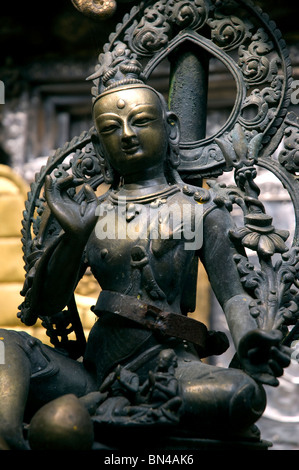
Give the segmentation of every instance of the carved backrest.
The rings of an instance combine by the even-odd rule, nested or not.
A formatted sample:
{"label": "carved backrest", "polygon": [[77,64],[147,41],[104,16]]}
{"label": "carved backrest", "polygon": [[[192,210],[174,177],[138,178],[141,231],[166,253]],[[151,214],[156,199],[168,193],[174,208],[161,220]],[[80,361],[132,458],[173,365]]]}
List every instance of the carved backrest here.
{"label": "carved backrest", "polygon": [[[297,266],[298,214],[299,208],[296,155],[296,140],[299,125],[297,117],[288,113],[291,89],[291,67],[285,43],[275,25],[267,15],[249,1],[241,0],[161,0],[144,2],[132,8],[110,37],[99,57],[93,76],[92,96],[96,96],[106,73],[117,73],[119,64],[126,56],[138,60],[142,65],[142,80],[150,81],[153,71],[165,60],[169,61],[170,70],[168,99],[170,108],[178,114],[181,123],[180,164],[178,171],[181,179],[194,188],[205,178],[215,177],[226,171],[235,171],[236,186],[223,187],[212,182],[215,202],[230,209],[234,203],[238,204],[244,211],[244,227],[231,236],[235,241],[256,250],[262,267],[262,271],[256,270],[240,257],[236,260],[244,286],[256,299],[251,314],[257,317],[261,328],[286,327],[297,322]],[[51,173],[56,179],[70,172],[97,189],[104,180],[91,138],[93,129],[72,140],[55,153],[37,175],[29,194],[23,221],[23,245],[27,284],[24,290],[25,300],[21,316],[24,321],[30,290],[30,271],[45,247],[61,230],[47,210],[42,192],[45,176]],[[259,191],[254,182],[256,165],[268,169],[277,176],[289,192],[295,209],[296,227],[292,248],[288,252],[284,243],[287,233],[276,231],[258,198]],[[221,61],[231,74],[236,84],[235,104],[227,121],[215,134],[206,137],[206,127],[209,60],[213,57]],[[281,261],[273,267],[271,259],[276,251],[282,255]],[[64,327],[53,335],[53,342],[59,342]],[[273,154],[283,140],[284,148],[277,157]],[[74,189],[71,194],[79,201],[84,195]],[[74,305],[70,309],[77,318]],[[63,338],[67,342],[67,332]]]}

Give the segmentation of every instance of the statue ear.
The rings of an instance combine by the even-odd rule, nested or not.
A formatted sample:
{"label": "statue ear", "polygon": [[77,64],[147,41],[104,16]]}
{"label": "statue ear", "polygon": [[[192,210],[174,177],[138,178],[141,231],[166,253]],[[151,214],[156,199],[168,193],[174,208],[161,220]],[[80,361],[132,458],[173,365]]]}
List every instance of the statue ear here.
{"label": "statue ear", "polygon": [[179,120],[176,114],[172,112],[168,112],[167,115],[167,121],[169,132],[169,137],[172,145],[178,145],[180,138],[180,133]]}
{"label": "statue ear", "polygon": [[171,163],[174,168],[178,167],[180,162],[179,150],[180,134],[179,118],[172,112],[168,112],[167,115],[167,122],[169,138],[170,154],[170,159]]}
{"label": "statue ear", "polygon": [[99,160],[100,165],[103,176],[106,184],[111,184],[114,182],[114,173],[113,169],[105,156],[105,153],[103,148],[98,134],[96,130],[94,128],[91,133],[91,140],[96,154]]}

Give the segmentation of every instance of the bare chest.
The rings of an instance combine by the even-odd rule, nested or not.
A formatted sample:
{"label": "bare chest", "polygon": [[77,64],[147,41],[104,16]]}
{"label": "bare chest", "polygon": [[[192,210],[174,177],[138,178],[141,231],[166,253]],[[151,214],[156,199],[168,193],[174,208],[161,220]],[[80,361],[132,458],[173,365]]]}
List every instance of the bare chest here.
{"label": "bare chest", "polygon": [[[88,243],[86,253],[89,264],[95,276],[103,289],[114,290],[131,295],[138,295],[156,300],[169,299],[175,293],[175,297],[179,296],[181,278],[188,269],[195,251],[186,249],[186,221],[180,204],[170,205],[162,201],[153,204],[145,204],[131,203],[124,205],[115,205],[108,202],[102,204],[98,210],[98,221]],[[190,219],[189,224],[191,229],[192,223]]]}

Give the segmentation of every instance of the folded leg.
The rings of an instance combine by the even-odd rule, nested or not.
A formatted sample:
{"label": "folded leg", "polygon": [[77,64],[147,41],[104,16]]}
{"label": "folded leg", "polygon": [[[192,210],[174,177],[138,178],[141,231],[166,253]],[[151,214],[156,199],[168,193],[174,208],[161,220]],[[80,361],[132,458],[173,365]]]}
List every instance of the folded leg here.
{"label": "folded leg", "polygon": [[84,367],[82,363],[71,359],[24,332],[17,332],[9,330],[0,330],[0,335],[4,344],[5,359],[0,366],[0,437],[5,440],[10,447],[20,449],[26,447],[22,433],[24,417],[28,419],[43,405],[56,398],[65,394],[72,393],[79,397],[96,390],[96,383],[92,376]]}

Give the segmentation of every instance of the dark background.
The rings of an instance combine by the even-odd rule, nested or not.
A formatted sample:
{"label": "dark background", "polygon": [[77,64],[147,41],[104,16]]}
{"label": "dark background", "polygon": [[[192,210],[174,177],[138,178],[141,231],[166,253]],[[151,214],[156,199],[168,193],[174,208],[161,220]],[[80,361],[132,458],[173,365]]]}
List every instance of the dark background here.
{"label": "dark background", "polygon": [[[7,2],[1,5],[0,22],[0,67],[6,65],[24,65],[31,61],[69,58],[74,56],[78,59],[85,57],[96,57],[102,46],[108,39],[109,33],[114,31],[116,24],[121,21],[124,13],[129,11],[135,2],[118,3],[117,10],[113,17],[101,22],[85,17],[75,9],[70,0],[52,0],[48,2],[32,1]],[[298,26],[299,10],[299,4],[291,0],[263,0],[256,2],[277,24],[287,43],[299,43],[299,30]]]}
{"label": "dark background", "polygon": [[[90,92],[91,83],[85,80],[93,72],[99,54],[116,26],[138,1],[117,0],[117,10],[112,17],[103,21],[94,20],[85,16],[74,7],[71,0],[53,0],[47,3],[33,0],[29,2],[21,1],[10,1],[1,5],[0,14],[0,79],[5,83],[5,107],[0,105],[0,163],[6,163],[18,168],[38,157],[46,156],[53,150],[91,126],[90,116],[91,108]],[[274,20],[295,57],[294,78],[297,78],[299,70],[299,30],[298,25],[299,5],[290,0],[259,0],[254,2]],[[227,77],[220,76],[212,83],[209,95],[207,123],[213,127],[218,118],[221,110],[224,121],[231,111],[235,96],[234,82]],[[6,145],[18,135],[25,134],[18,116],[19,111],[27,114],[26,143],[21,147]],[[163,92],[165,77],[160,71],[157,76],[158,83],[152,84]]]}

